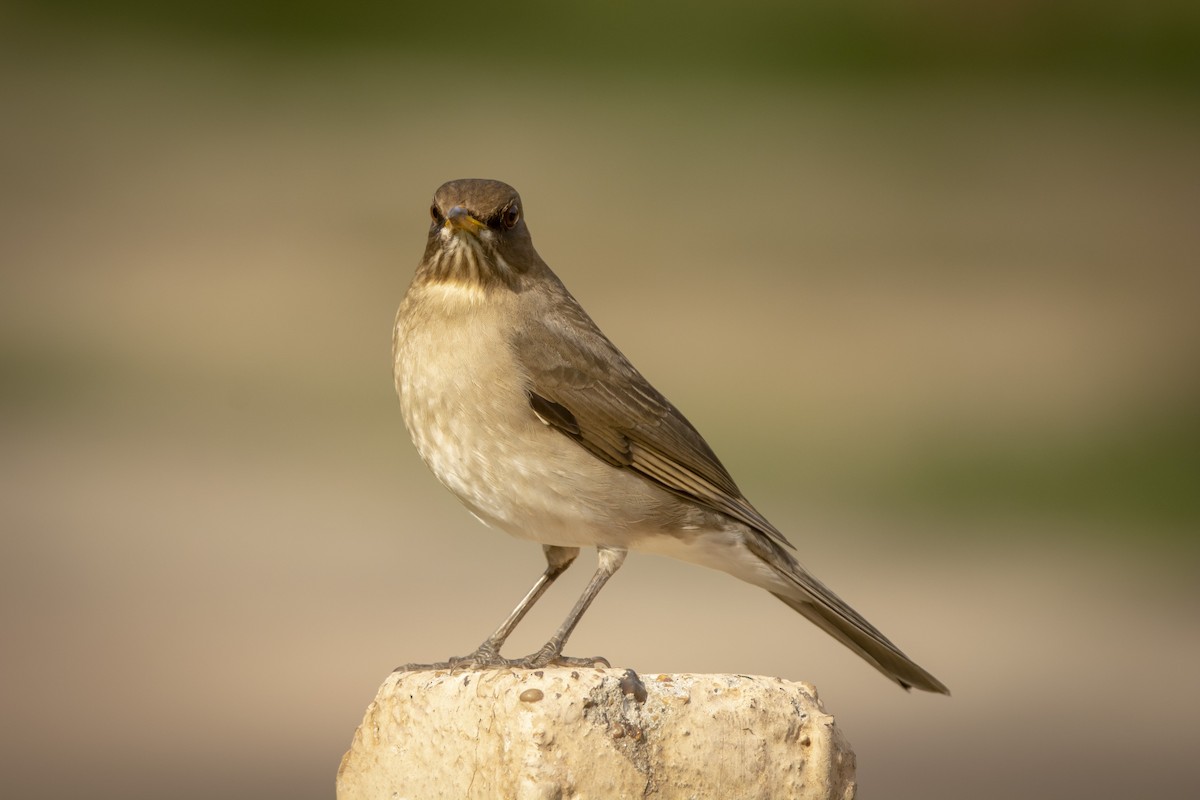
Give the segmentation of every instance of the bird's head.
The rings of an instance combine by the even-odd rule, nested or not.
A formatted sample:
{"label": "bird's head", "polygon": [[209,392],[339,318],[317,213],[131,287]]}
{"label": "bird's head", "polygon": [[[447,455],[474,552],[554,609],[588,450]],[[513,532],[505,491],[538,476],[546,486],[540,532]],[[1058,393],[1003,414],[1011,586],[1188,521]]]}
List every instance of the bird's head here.
{"label": "bird's head", "polygon": [[461,283],[482,288],[503,286],[516,290],[521,284],[521,277],[541,261],[533,247],[519,194],[510,186],[499,181],[482,179],[461,179],[445,183],[436,191],[430,209],[431,225],[422,267],[428,280]]}

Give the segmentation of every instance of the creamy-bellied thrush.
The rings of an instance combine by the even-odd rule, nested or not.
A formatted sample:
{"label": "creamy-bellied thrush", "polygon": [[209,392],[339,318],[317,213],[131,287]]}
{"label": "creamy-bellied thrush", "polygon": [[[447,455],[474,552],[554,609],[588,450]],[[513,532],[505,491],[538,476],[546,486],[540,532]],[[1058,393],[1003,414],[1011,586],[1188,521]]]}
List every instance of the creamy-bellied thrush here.
{"label": "creamy-bellied thrush", "polygon": [[[498,666],[591,665],[604,660],[563,657],[562,648],[589,604],[632,549],[667,555],[723,571],[767,590],[834,637],[902,687],[949,693],[943,684],[901,652],[884,635],[796,562],[787,539],[749,503],[698,431],[609,341],[534,249],[519,194],[503,182],[473,179],[449,181],[436,191],[430,211],[432,220],[424,256],[396,316],[393,345],[395,382],[407,427],[421,456],[437,477],[486,525],[543,545],[548,567],[501,626],[472,654],[428,667],[479,668]],[[529,609],[576,557],[581,547],[597,547],[599,567],[565,621],[540,651],[521,659],[503,659],[499,649]]]}

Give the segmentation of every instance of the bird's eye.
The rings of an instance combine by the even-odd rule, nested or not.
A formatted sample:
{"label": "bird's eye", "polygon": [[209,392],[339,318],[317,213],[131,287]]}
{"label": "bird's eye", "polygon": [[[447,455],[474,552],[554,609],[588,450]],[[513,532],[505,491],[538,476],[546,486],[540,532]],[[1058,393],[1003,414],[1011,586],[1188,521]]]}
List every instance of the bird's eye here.
{"label": "bird's eye", "polygon": [[520,209],[518,205],[514,204],[506,208],[502,213],[502,222],[505,228],[510,229],[514,228],[520,220]]}
{"label": "bird's eye", "polygon": [[430,215],[433,222],[440,224],[443,220],[442,216],[436,204],[436,203],[431,205],[430,210]]}

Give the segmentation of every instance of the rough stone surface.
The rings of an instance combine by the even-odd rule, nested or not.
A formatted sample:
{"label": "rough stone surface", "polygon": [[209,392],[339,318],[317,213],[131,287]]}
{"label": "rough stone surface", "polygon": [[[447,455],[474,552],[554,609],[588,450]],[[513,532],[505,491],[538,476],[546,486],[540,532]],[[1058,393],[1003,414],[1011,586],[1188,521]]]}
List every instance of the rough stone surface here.
{"label": "rough stone surface", "polygon": [[762,798],[849,799],[855,796],[855,757],[849,745],[820,703],[812,685],[764,677],[713,674],[636,675],[621,669],[551,669],[449,673],[445,671],[394,673],[383,683],[342,761],[337,778],[337,800],[422,800],[426,798],[512,798],[520,800],[581,800],[619,798]]}

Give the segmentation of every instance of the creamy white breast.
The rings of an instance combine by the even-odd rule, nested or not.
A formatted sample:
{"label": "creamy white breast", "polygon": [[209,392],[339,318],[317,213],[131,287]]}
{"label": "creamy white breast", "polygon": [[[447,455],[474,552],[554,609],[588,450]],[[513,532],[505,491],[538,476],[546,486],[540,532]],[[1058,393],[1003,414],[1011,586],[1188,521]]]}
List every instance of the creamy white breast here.
{"label": "creamy white breast", "polygon": [[[395,375],[405,421],[418,451],[435,475],[480,519],[515,536],[563,546],[628,545],[658,527],[652,524],[664,494],[638,477],[601,462],[571,440],[546,426],[533,412],[525,392],[526,379],[508,344],[512,331],[505,321],[519,318],[508,305],[519,300],[515,295],[493,294],[484,303],[480,290],[451,284],[428,284],[411,288],[396,322]],[[425,323],[436,318],[436,327]]]}

